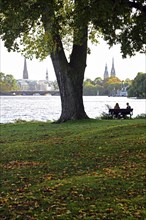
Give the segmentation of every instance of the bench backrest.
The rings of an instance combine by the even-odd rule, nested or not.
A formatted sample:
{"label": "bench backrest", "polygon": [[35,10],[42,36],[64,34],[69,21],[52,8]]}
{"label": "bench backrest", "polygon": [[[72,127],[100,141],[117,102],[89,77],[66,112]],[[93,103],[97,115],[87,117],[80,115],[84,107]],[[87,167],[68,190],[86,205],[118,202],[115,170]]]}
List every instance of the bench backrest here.
{"label": "bench backrest", "polygon": [[109,113],[120,113],[129,114],[133,112],[133,109],[109,109]]}

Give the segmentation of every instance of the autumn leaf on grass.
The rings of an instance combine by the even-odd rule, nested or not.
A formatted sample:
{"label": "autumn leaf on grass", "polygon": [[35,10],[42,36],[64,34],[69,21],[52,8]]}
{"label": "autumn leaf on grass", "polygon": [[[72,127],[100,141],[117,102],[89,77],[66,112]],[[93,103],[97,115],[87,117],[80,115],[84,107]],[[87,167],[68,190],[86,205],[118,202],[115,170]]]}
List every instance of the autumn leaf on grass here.
{"label": "autumn leaf on grass", "polygon": [[30,167],[43,165],[43,163],[30,161],[12,161],[8,163],[3,165],[3,167],[7,169],[11,169],[25,167]]}
{"label": "autumn leaf on grass", "polygon": [[50,173],[45,175],[44,174],[44,179],[48,180],[52,180],[55,179],[54,176],[54,174]]}
{"label": "autumn leaf on grass", "polygon": [[103,170],[105,173],[105,174],[114,178],[117,176],[117,172],[116,171],[109,168],[103,168]]}

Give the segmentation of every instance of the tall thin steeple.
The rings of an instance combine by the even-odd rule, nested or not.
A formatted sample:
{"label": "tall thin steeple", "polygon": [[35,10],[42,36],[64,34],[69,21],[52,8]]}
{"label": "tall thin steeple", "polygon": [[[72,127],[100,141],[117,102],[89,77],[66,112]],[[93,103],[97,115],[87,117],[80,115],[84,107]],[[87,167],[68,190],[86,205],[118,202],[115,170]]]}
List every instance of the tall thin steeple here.
{"label": "tall thin steeple", "polygon": [[114,64],[114,58],[112,58],[112,64],[111,73],[111,77],[115,77],[116,75]]}
{"label": "tall thin steeple", "polygon": [[105,79],[109,78],[108,68],[107,67],[107,63],[105,66],[104,76],[104,80]]}
{"label": "tall thin steeple", "polygon": [[27,67],[26,58],[24,58],[24,64],[23,75],[23,79],[28,79],[28,72]]}

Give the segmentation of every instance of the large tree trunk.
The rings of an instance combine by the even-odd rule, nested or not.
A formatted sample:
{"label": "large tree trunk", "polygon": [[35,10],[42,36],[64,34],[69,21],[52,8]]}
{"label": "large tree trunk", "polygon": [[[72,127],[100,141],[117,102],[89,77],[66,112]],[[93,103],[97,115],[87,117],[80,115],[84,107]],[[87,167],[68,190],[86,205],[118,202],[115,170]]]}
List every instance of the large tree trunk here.
{"label": "large tree trunk", "polygon": [[[58,122],[64,122],[69,120],[84,119],[88,118],[88,117],[84,109],[83,100],[83,86],[84,74],[86,66],[87,50],[87,22],[83,21],[83,24],[74,28],[73,45],[72,52],[70,58],[70,62],[67,61],[62,43],[61,37],[59,31],[60,28],[52,8],[48,4],[42,17],[42,21],[45,29],[46,35],[51,36],[52,45],[53,49],[51,55],[51,57],[55,72],[60,91],[62,110],[60,118],[59,117]],[[80,6],[82,6],[82,2],[79,0],[75,0],[75,10],[80,11]],[[48,17],[48,14],[52,16],[52,18]]]}
{"label": "large tree trunk", "polygon": [[70,63],[69,64],[67,60],[64,53],[63,48],[58,50],[51,54],[51,58],[52,60],[60,91],[62,110],[61,115],[58,121],[56,122],[64,122],[70,120],[85,119],[89,118],[88,117],[84,109],[83,100],[83,85],[84,75],[86,64],[86,42],[84,45],[80,46],[74,45],[70,61]]}

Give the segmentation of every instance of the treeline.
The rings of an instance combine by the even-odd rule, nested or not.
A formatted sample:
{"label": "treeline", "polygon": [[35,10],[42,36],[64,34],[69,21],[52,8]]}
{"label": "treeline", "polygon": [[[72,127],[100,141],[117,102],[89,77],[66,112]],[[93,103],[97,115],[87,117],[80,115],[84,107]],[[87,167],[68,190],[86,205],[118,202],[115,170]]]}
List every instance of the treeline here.
{"label": "treeline", "polygon": [[[116,77],[111,77],[105,80],[103,80],[99,77],[92,81],[91,79],[87,79],[84,81],[83,88],[83,95],[86,96],[94,96],[98,95],[105,96],[110,96],[116,93],[116,91],[125,89],[127,92],[129,97],[146,98],[146,73],[143,73],[139,72],[135,78],[134,79],[134,80],[127,79],[123,81]],[[19,90],[16,79],[12,76],[14,75],[5,75],[4,73],[0,72],[0,92],[8,92],[14,90]],[[53,84],[55,89],[58,89],[57,81],[54,81]]]}
{"label": "treeline", "polygon": [[112,95],[114,91],[120,90],[124,87],[127,87],[131,85],[131,80],[129,79],[124,80],[126,81],[121,81],[119,78],[115,77],[110,77],[105,80],[103,80],[99,77],[92,81],[91,79],[87,79],[84,81],[83,90],[83,94],[86,95],[108,95],[108,96]]}
{"label": "treeline", "polygon": [[128,94],[129,97],[135,97],[142,98],[146,98],[146,73],[138,73],[134,80],[127,79],[123,81],[116,77],[111,77],[105,80],[103,80],[99,77],[92,81],[91,79],[87,79],[84,81],[83,90],[83,95],[94,95],[92,96],[99,95],[103,95],[110,96],[114,94],[119,90],[126,90]]}
{"label": "treeline", "polygon": [[14,90],[18,90],[17,82],[15,78],[14,79],[13,75],[10,74],[6,75],[4,73],[0,72],[0,92],[8,92]]}

